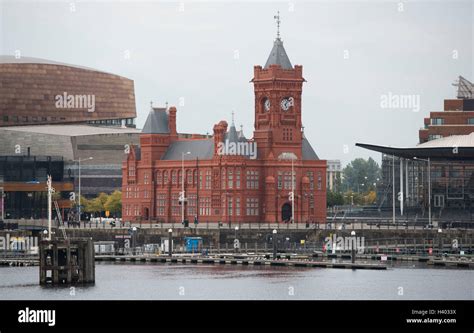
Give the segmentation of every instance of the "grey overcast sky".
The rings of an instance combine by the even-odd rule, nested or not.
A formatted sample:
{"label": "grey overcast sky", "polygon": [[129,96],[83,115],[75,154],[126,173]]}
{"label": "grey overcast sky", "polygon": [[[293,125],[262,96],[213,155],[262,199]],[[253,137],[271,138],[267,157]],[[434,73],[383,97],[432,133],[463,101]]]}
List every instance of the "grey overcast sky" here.
{"label": "grey overcast sky", "polygon": [[[248,82],[252,79],[254,65],[264,65],[276,34],[276,27],[273,16],[279,10],[281,14],[281,33],[287,53],[293,65],[301,63],[306,82],[303,92],[303,120],[306,135],[321,159],[341,159],[345,164],[354,158],[371,156],[380,162],[380,155],[353,146],[357,142],[402,146],[412,146],[418,143],[418,131],[429,112],[443,110],[443,98],[455,98],[455,88],[452,84],[459,74],[474,81],[473,43],[474,1],[304,1],[218,2],[100,1],[16,1],[0,0],[0,54],[13,56],[18,49],[22,56],[36,57],[94,68],[134,79],[138,118],[137,125],[142,127],[149,111],[149,104],[152,99],[155,105],[163,105],[166,101],[178,107],[178,130],[182,132],[211,133],[213,125],[222,119],[230,120],[233,109],[237,125],[243,124],[246,137],[252,137],[254,108],[253,86]],[[381,99],[388,95],[413,95],[420,100],[420,108],[381,108]]]}

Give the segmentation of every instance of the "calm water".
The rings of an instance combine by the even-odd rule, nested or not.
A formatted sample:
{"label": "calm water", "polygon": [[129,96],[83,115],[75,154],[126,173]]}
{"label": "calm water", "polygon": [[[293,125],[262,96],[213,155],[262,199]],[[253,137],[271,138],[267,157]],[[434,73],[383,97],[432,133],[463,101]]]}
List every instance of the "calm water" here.
{"label": "calm water", "polygon": [[[384,271],[313,268],[200,265],[188,266],[182,265],[110,263],[96,265],[96,285],[87,287],[75,287],[75,295],[70,295],[71,290],[66,287],[39,287],[38,282],[38,267],[0,267],[0,299],[39,299],[43,300],[59,299],[103,299],[107,300],[122,299],[164,300],[173,299],[254,299],[270,300],[293,299],[335,300],[353,299],[368,300],[439,299],[474,300],[474,270],[418,268],[410,266],[400,266]],[[403,288],[403,295],[399,295],[400,287]]]}

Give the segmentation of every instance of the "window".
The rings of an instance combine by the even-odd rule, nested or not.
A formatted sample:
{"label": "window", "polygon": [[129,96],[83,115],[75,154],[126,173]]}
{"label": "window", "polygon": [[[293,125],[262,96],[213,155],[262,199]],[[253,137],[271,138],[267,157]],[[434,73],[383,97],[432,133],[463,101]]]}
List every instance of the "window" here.
{"label": "window", "polygon": [[195,194],[189,194],[187,197],[188,200],[186,208],[187,208],[187,213],[188,217],[190,215],[194,216],[197,215],[196,205],[197,203],[197,195]]}
{"label": "window", "polygon": [[228,197],[227,203],[228,205],[228,216],[232,216],[233,214],[233,199],[232,197]]}
{"label": "window", "polygon": [[128,175],[130,177],[135,177],[136,169],[135,171],[135,166],[129,166],[129,170]]}
{"label": "window", "polygon": [[164,171],[163,174],[163,184],[166,185],[168,184],[168,171]]}
{"label": "window", "polygon": [[241,173],[240,168],[237,168],[235,174],[235,187],[238,189],[240,189],[240,178],[241,180],[240,175]]}
{"label": "window", "polygon": [[474,118],[469,118],[468,120],[468,124],[473,125],[474,125]]}
{"label": "window", "polygon": [[240,216],[240,197],[236,197],[235,200],[235,214],[236,216]]}
{"label": "window", "polygon": [[228,189],[232,189],[233,187],[233,170],[231,169],[229,169],[228,174]]}
{"label": "window", "polygon": [[290,171],[287,171],[283,172],[283,182],[284,188],[290,190],[296,188],[296,172],[293,173],[293,188],[292,185],[292,172]]}
{"label": "window", "polygon": [[444,123],[444,118],[435,118],[431,119],[431,125],[443,125]]}
{"label": "window", "polygon": [[199,188],[202,188],[203,182],[203,171],[200,171],[199,174]]}
{"label": "window", "polygon": [[246,215],[249,216],[258,216],[258,198],[247,198],[246,201]]}
{"label": "window", "polygon": [[192,170],[188,170],[186,171],[187,179],[187,184],[190,185],[193,183],[193,175]]}
{"label": "window", "polygon": [[206,176],[205,185],[205,189],[211,189],[211,170],[206,170]]}
{"label": "window", "polygon": [[282,180],[283,174],[280,170],[277,175],[277,185],[278,189],[282,189],[283,184]]}
{"label": "window", "polygon": [[176,184],[177,182],[177,175],[176,170],[173,170],[172,173],[172,178],[171,176],[172,180],[172,184]]}
{"label": "window", "polygon": [[148,190],[144,190],[144,198],[149,198],[149,191]]}
{"label": "window", "polygon": [[430,134],[428,137],[428,141],[439,139],[443,137],[442,135],[436,134]]}
{"label": "window", "polygon": [[156,174],[156,180],[158,185],[162,185],[162,181],[163,181],[162,177],[162,173],[159,171],[157,171]]}
{"label": "window", "polygon": [[9,117],[7,116],[3,116],[3,120],[4,122],[8,122],[9,121]]}
{"label": "window", "polygon": [[322,189],[322,179],[321,172],[318,172],[318,180],[317,189],[320,190]]}
{"label": "window", "polygon": [[179,195],[178,193],[173,193],[171,197],[171,212],[172,216],[179,216],[180,214]]}
{"label": "window", "polygon": [[289,128],[284,128],[283,131],[283,141],[292,141],[293,139],[293,130]]}
{"label": "window", "polygon": [[211,199],[208,197],[200,197],[199,199],[199,203],[200,215],[205,216],[209,216],[211,211]]}
{"label": "window", "polygon": [[222,170],[222,179],[221,183],[222,189],[225,189],[226,179],[226,175],[224,167]]}
{"label": "window", "polygon": [[166,199],[166,195],[164,194],[158,194],[157,197],[156,204],[157,208],[157,212],[156,215],[159,216],[163,216],[165,215]]}
{"label": "window", "polygon": [[247,170],[246,175],[246,181],[247,189],[258,189],[259,187],[259,171],[253,170]]}
{"label": "window", "polygon": [[148,172],[144,172],[144,183],[145,185],[149,184],[149,174]]}
{"label": "window", "polygon": [[314,173],[312,171],[308,171],[307,174],[307,176],[309,179],[310,190],[314,190]]}

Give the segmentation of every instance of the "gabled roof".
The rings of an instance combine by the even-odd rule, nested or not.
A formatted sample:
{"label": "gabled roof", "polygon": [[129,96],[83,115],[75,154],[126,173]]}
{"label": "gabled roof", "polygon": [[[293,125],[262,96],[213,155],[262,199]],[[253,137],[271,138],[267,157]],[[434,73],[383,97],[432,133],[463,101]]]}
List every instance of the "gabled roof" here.
{"label": "gabled roof", "polygon": [[277,64],[275,65],[280,65],[282,69],[293,69],[293,67],[289,59],[283,46],[283,41],[279,38],[277,38],[274,42],[274,44],[270,54],[264,67],[266,70],[270,65]]}
{"label": "gabled roof", "polygon": [[151,108],[150,112],[143,128],[142,131],[143,134],[169,134],[169,120],[168,114],[166,108]]}
{"label": "gabled roof", "polygon": [[302,159],[305,160],[319,160],[319,158],[309,142],[305,137],[303,137],[302,144]]}
{"label": "gabled roof", "polygon": [[[172,142],[163,156],[162,160],[182,160],[182,153],[184,153],[184,160],[193,160],[197,158],[203,160],[208,159],[212,159],[214,151],[214,143],[213,139],[206,139],[202,140],[184,140]],[[190,152],[190,155],[185,153]]]}

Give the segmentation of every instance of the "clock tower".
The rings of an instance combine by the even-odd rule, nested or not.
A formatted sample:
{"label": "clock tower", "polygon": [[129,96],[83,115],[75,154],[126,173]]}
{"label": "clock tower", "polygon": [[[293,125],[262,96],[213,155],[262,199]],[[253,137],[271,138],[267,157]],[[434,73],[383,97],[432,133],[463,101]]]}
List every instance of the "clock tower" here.
{"label": "clock tower", "polygon": [[255,125],[254,138],[257,143],[258,153],[262,158],[267,159],[277,158],[282,152],[291,152],[301,159],[302,138],[301,98],[304,79],[302,75],[302,66],[298,65],[292,66],[284,48],[279,32],[279,15],[275,17],[278,24],[278,32],[272,49],[264,67],[254,66],[254,78],[250,81],[254,83],[255,105]]}

